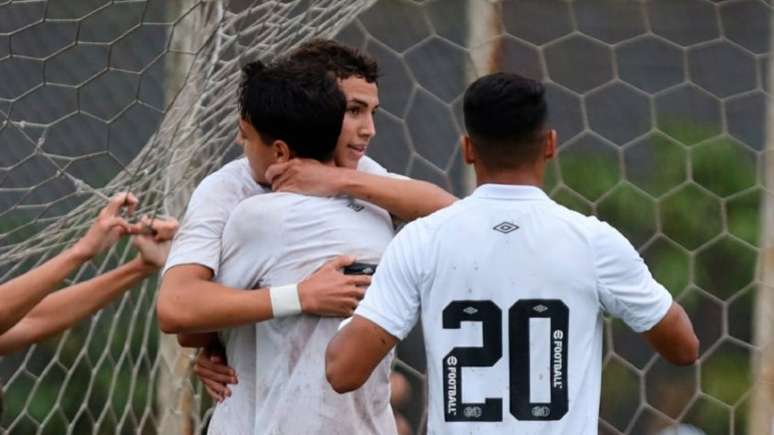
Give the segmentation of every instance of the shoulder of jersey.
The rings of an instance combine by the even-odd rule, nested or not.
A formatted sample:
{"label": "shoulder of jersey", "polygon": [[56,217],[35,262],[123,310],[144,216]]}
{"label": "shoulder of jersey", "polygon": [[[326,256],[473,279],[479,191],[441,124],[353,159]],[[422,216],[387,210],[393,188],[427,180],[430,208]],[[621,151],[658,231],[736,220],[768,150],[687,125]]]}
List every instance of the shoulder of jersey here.
{"label": "shoulder of jersey", "polygon": [[205,177],[200,184],[204,185],[225,184],[241,184],[252,179],[249,170],[249,166],[245,157],[238,159],[230,162]]}
{"label": "shoulder of jersey", "polygon": [[408,226],[416,227],[426,232],[433,232],[445,226],[446,222],[454,222],[454,217],[466,211],[469,207],[464,198],[450,205],[431,214],[417,219],[405,225]]}

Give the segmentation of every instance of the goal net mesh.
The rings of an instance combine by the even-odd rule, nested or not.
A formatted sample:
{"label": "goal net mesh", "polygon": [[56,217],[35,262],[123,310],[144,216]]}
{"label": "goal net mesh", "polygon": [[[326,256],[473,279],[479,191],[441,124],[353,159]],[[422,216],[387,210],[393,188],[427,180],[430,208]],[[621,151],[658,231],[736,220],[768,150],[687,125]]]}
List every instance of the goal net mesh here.
{"label": "goal net mesh", "polygon": [[[461,100],[466,85],[482,74],[503,69],[545,81],[552,125],[559,133],[559,154],[548,170],[546,189],[557,202],[612,223],[633,242],[657,278],[688,311],[702,344],[699,363],[679,369],[666,363],[620,321],[606,319],[600,434],[702,433],[713,434],[754,434],[770,432],[774,383],[772,257],[774,212],[769,164],[769,60],[772,12],[768,0],[561,1],[557,0],[254,0],[165,2],[161,0],[0,1],[0,281],[8,280],[54,256],[84,233],[109,194],[129,189],[141,198],[140,214],[181,216],[193,187],[205,176],[236,156],[236,95],[241,63],[275,56],[312,37],[331,37],[366,51],[379,61],[381,106],[369,155],[391,171],[430,181],[462,197],[474,185],[456,147],[462,128]],[[15,434],[200,433],[212,404],[190,373],[193,355],[159,332],[153,308],[159,279],[153,277],[65,333],[0,360],[5,407],[0,430]],[[417,330],[400,347],[397,368],[409,381],[411,397],[396,407],[411,434],[424,432],[426,396],[421,331]],[[85,280],[119,265],[136,254],[126,243],[120,243],[70,276],[68,284]]]}

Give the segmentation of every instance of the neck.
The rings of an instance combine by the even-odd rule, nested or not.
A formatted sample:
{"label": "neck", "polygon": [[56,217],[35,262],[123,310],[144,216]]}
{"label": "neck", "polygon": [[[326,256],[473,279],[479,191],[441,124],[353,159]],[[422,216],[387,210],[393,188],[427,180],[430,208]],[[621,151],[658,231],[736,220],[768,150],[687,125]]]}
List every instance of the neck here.
{"label": "neck", "polygon": [[476,167],[476,177],[477,187],[486,184],[526,185],[542,188],[543,184],[543,171],[535,168],[526,168],[513,170],[491,171],[484,170]]}

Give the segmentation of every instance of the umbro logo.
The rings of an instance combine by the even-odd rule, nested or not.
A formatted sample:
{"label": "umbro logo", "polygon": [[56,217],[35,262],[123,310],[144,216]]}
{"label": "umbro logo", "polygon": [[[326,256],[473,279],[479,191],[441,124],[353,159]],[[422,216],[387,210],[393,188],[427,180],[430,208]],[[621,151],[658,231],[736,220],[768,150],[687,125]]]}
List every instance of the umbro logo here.
{"label": "umbro logo", "polygon": [[539,313],[542,313],[548,310],[548,309],[549,308],[544,305],[540,304],[541,305],[534,306],[532,309],[535,311]]}
{"label": "umbro logo", "polygon": [[361,211],[365,208],[363,205],[359,204],[353,200],[350,200],[346,206],[352,209],[356,212],[360,212]]}
{"label": "umbro logo", "polygon": [[504,234],[507,234],[519,228],[518,226],[512,223],[505,221],[493,227],[492,229],[496,231],[500,232]]}
{"label": "umbro logo", "polygon": [[473,315],[477,313],[478,311],[477,309],[471,306],[469,306],[464,309],[463,308],[463,312],[469,315]]}

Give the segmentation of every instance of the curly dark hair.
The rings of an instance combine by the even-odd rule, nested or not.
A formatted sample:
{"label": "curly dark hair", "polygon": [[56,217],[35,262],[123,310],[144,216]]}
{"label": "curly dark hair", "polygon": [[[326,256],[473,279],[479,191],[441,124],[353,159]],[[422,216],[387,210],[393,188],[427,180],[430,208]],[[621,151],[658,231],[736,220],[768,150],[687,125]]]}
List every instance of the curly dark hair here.
{"label": "curly dark hair", "polygon": [[286,59],[302,64],[313,64],[321,66],[335,75],[337,79],[346,79],[353,76],[362,78],[369,83],[376,83],[379,74],[378,65],[375,59],[357,49],[343,45],[333,40],[317,38],[303,43],[289,53]]}

